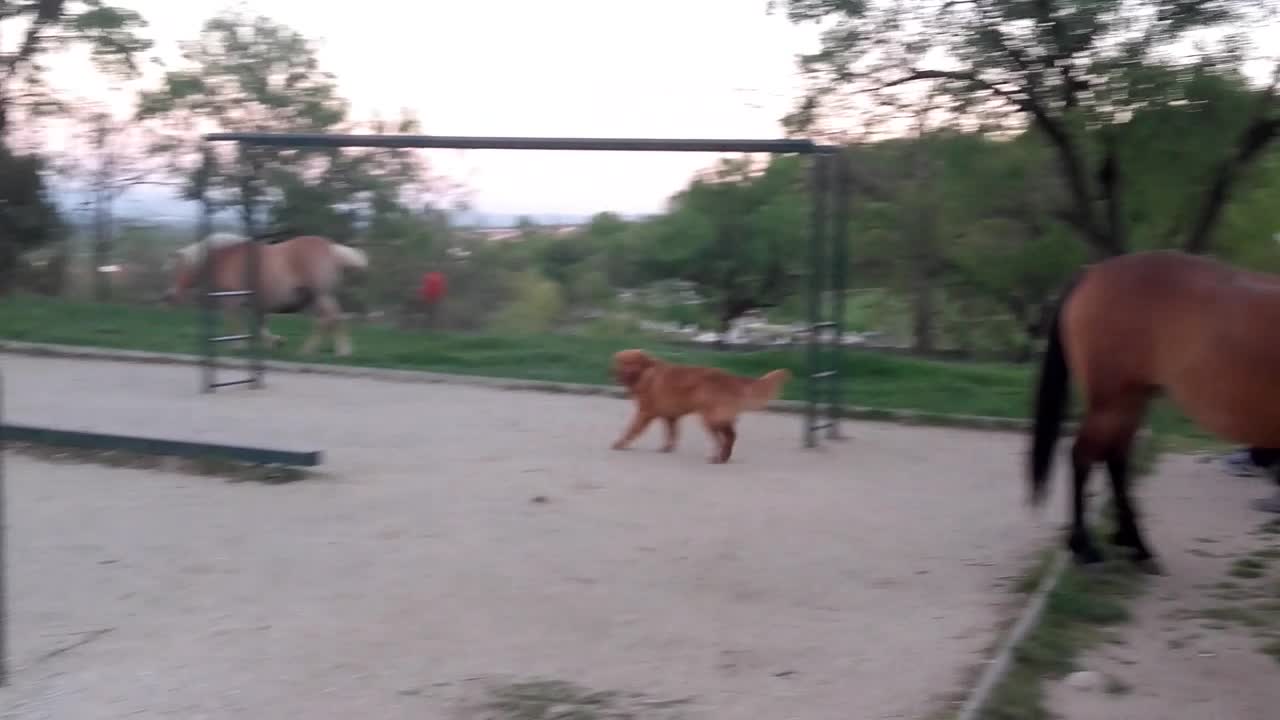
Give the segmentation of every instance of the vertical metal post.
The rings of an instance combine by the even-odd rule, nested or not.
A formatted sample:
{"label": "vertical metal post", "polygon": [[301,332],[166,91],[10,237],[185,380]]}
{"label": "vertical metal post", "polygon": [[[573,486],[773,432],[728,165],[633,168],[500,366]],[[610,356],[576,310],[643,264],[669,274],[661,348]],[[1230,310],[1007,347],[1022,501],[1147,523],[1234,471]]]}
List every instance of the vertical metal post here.
{"label": "vertical metal post", "polygon": [[245,287],[250,291],[248,307],[250,314],[248,346],[248,359],[252,381],[251,387],[260,389],[263,385],[264,364],[262,354],[263,318],[262,314],[260,256],[262,240],[258,236],[255,215],[258,209],[256,190],[261,171],[261,164],[253,150],[248,150],[250,175],[245,185],[246,192],[251,195],[246,200],[247,207],[246,220],[246,235],[249,240],[246,261],[246,278]]}
{"label": "vertical metal post", "polygon": [[202,327],[202,361],[203,393],[212,393],[216,386],[216,358],[217,344],[214,339],[218,329],[218,301],[213,294],[216,290],[213,265],[207,246],[201,244],[199,259],[201,264],[199,269],[201,293],[200,305],[203,318]]}
{"label": "vertical metal post", "polygon": [[4,397],[3,378],[0,375],[0,687],[7,686],[9,682],[8,651],[9,624],[8,601],[7,510],[6,506],[7,494],[4,471],[4,459],[6,444],[4,440],[6,433],[4,429],[3,414]]}
{"label": "vertical metal post", "polygon": [[[213,393],[216,383],[216,342],[212,341],[217,332],[217,302],[211,294],[215,291],[213,268],[206,251],[199,256],[200,266],[198,270],[200,294],[198,306],[201,317],[201,345],[199,349],[201,360],[202,393]],[[211,222],[208,192],[208,187],[212,171],[212,152],[206,144],[202,151],[201,166],[196,175],[196,190],[200,205],[195,242],[201,244],[211,231]],[[201,245],[202,251],[208,250]]]}
{"label": "vertical metal post", "polygon": [[804,445],[808,448],[816,447],[820,396],[821,366],[819,333],[821,329],[822,287],[825,275],[823,266],[824,256],[825,223],[827,211],[827,171],[829,164],[823,154],[814,154],[811,160],[811,208],[809,288],[809,317],[807,399],[804,435]]}
{"label": "vertical metal post", "polygon": [[829,378],[829,416],[828,437],[834,440],[841,437],[838,423],[843,414],[843,376],[841,372],[844,367],[843,327],[847,292],[848,236],[850,192],[850,156],[843,150],[830,157],[830,162],[834,164],[835,176],[832,188],[834,194],[832,220],[830,235],[832,254],[831,292],[832,296],[832,340],[830,369],[836,373]]}

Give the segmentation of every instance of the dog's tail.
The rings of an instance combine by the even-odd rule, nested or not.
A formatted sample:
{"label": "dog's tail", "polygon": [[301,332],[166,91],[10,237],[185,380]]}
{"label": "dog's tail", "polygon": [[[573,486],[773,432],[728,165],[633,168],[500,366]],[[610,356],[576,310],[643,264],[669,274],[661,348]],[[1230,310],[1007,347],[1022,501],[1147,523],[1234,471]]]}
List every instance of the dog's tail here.
{"label": "dog's tail", "polygon": [[341,266],[362,269],[368,267],[368,259],[366,254],[360,249],[345,244],[333,243],[332,249]]}
{"label": "dog's tail", "polygon": [[746,386],[742,406],[744,410],[760,410],[779,395],[783,386],[791,377],[791,372],[786,369],[778,369],[769,372],[754,380]]}

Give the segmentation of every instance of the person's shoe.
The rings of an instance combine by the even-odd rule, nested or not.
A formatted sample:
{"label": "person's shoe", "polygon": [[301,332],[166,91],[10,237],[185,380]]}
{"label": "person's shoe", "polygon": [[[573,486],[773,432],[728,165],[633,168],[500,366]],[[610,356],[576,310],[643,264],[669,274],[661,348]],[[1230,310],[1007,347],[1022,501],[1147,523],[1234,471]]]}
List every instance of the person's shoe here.
{"label": "person's shoe", "polygon": [[1229,454],[1223,457],[1222,461],[1225,468],[1230,474],[1240,477],[1257,477],[1261,474],[1260,470],[1251,460],[1247,450],[1241,450]]}
{"label": "person's shoe", "polygon": [[1253,500],[1250,504],[1253,509],[1263,512],[1275,513],[1280,514],[1280,491],[1268,498],[1261,498]]}

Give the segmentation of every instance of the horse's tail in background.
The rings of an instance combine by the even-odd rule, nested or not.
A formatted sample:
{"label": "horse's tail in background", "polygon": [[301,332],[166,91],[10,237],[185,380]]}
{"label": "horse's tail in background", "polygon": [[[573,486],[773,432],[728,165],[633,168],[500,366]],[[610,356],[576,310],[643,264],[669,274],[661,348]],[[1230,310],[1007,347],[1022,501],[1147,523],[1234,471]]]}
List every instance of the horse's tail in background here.
{"label": "horse's tail in background", "polygon": [[1030,499],[1033,506],[1043,502],[1051,465],[1069,400],[1070,376],[1061,336],[1061,313],[1068,299],[1079,283],[1078,275],[1067,284],[1055,308],[1047,330],[1048,343],[1043,359],[1033,408],[1032,445],[1030,460]]}
{"label": "horse's tail in background", "polygon": [[340,265],[344,267],[357,268],[363,269],[368,267],[368,259],[366,253],[359,249],[354,247],[338,243],[332,243],[332,249]]}

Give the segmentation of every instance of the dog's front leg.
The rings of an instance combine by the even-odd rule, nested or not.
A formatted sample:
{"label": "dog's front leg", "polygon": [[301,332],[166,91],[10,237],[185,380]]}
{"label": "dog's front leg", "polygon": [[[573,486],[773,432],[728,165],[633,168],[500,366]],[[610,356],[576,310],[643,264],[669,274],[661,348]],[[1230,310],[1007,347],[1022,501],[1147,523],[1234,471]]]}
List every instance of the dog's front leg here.
{"label": "dog's front leg", "polygon": [[666,439],[664,444],[661,448],[662,452],[672,452],[676,446],[678,438],[678,418],[668,417],[664,418],[666,430]]}
{"label": "dog's front leg", "polygon": [[638,411],[622,436],[613,444],[612,449],[617,450],[624,450],[645,430],[648,425],[655,417],[643,412]]}

